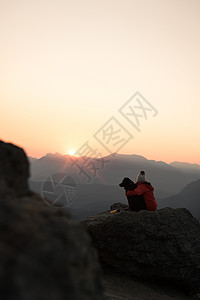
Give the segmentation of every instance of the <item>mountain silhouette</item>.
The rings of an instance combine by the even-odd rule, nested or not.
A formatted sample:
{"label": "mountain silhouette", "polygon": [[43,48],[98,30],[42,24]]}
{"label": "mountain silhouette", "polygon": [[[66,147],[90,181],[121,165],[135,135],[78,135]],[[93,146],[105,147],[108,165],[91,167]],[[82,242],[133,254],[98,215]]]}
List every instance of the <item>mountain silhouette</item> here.
{"label": "mountain silhouette", "polygon": [[198,164],[193,164],[185,162],[178,162],[176,161],[169,164],[174,167],[178,170],[179,170],[185,174],[188,174],[186,175],[190,176],[190,174],[200,174],[200,165]]}
{"label": "mountain silhouette", "polygon": [[[158,198],[161,198],[178,193],[189,183],[200,178],[200,171],[198,173],[198,167],[200,169],[200,165],[197,165],[197,168],[193,172],[191,168],[189,173],[185,168],[184,170],[176,167],[172,164],[168,164],[161,161],[149,160],[142,156],[134,154],[130,155],[118,154],[112,154],[101,159],[82,157],[73,157],[69,155],[62,155],[58,153],[52,154],[49,153],[37,160],[31,160],[31,176],[30,181],[44,181],[46,177],[47,177],[54,173],[59,172],[67,173],[72,177],[73,177],[77,184],[86,184],[90,183],[106,185],[118,185],[124,177],[129,177],[134,181],[139,171],[146,170],[147,178],[153,185],[158,192]],[[95,170],[92,166],[96,166],[97,170]],[[88,174],[86,177],[86,170]]]}
{"label": "mountain silhouette", "polygon": [[159,208],[162,208],[167,206],[170,207],[175,208],[179,208],[183,207],[188,209],[192,214],[200,220],[200,179],[198,180],[193,182],[189,184],[184,188],[183,188],[181,192],[175,195],[162,199],[158,202]]}

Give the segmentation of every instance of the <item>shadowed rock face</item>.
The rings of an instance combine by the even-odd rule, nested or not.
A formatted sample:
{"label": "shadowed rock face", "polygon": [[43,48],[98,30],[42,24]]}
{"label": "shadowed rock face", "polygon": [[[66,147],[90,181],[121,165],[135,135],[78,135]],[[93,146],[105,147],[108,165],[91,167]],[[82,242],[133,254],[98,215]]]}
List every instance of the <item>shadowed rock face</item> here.
{"label": "shadowed rock face", "polygon": [[53,300],[104,299],[104,294],[101,282],[101,272],[97,257],[96,250],[92,247],[90,238],[85,229],[80,224],[72,222],[66,212],[62,209],[57,209],[45,206],[43,199],[35,194],[29,192],[27,187],[28,169],[28,165],[26,157],[23,150],[13,145],[7,144],[0,142],[0,181],[1,185],[0,194],[0,294],[2,299],[9,300]]}
{"label": "shadowed rock face", "polygon": [[16,195],[22,195],[28,193],[28,187],[27,180],[29,176],[29,166],[27,158],[23,150],[15,145],[7,143],[0,141],[0,193],[7,193],[12,191]]}
{"label": "shadowed rock face", "polygon": [[[138,212],[126,211],[124,206],[122,206],[120,212],[113,213],[105,212],[85,219],[82,223],[91,235],[95,246],[98,250],[102,262],[112,267],[112,269],[122,273],[125,273],[135,277],[157,280],[169,280],[180,285],[192,294],[197,294],[200,290],[200,225],[196,219],[185,209],[177,209],[165,208],[154,212],[142,211]],[[120,204],[111,206],[112,209],[120,208]]]}

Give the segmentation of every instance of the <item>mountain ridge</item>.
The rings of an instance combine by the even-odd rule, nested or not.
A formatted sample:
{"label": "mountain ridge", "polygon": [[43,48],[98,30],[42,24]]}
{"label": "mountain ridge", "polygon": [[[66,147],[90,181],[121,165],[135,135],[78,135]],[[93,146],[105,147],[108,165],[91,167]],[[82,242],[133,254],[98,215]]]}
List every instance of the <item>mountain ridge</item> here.
{"label": "mountain ridge", "polygon": [[[184,161],[173,161],[169,163],[166,162],[162,160],[157,160],[149,159],[142,155],[133,153],[131,154],[113,153],[109,154],[101,157],[104,157],[102,158],[115,157],[134,157],[132,156],[144,158],[145,160],[164,163],[165,164],[174,166],[180,164],[185,165],[185,167],[195,166],[194,167],[200,168],[200,164],[196,163],[191,163]],[[33,156],[28,156],[28,158],[33,159],[31,158],[38,160],[43,158],[47,156],[56,157],[60,156],[65,157],[75,157],[79,158],[79,157],[74,155],[68,154],[62,154],[58,152],[52,153],[50,152],[38,158]],[[88,158],[96,158],[94,157],[89,157],[88,155]],[[80,156],[80,158],[83,157],[85,156]],[[86,155],[85,157],[87,157]]]}
{"label": "mountain ridge", "polygon": [[142,156],[135,154],[127,155],[115,153],[101,158],[79,157],[67,155],[61,155],[57,153],[53,154],[49,154],[37,160],[31,162],[30,169],[31,167],[31,181],[42,181],[52,174],[60,172],[61,173],[68,173],[75,180],[77,184],[92,183],[96,183],[108,185],[118,185],[124,177],[130,177],[134,182],[138,173],[142,170],[146,170],[147,179],[154,185],[156,189],[161,190],[167,194],[172,195],[181,191],[181,189],[189,183],[200,178],[200,172],[186,172],[162,161],[149,160]]}
{"label": "mountain ridge", "polygon": [[160,200],[158,204],[159,208],[163,208],[164,207],[169,206],[173,208],[177,208],[184,207],[188,209],[192,214],[200,220],[200,177],[199,179],[188,184],[177,194],[173,195],[170,196]]}

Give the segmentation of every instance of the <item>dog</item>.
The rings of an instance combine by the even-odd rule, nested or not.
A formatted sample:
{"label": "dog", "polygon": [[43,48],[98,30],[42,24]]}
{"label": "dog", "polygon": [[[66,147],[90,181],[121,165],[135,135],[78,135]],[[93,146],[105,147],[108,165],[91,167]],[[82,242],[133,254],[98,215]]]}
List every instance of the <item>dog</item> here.
{"label": "dog", "polygon": [[124,187],[125,191],[132,190],[136,189],[137,185],[129,178],[125,177],[121,183],[119,185],[120,187]]}
{"label": "dog", "polygon": [[[142,195],[135,195],[133,196],[127,196],[129,206],[129,210],[138,212],[138,211],[142,210],[146,210],[146,205],[144,199]],[[137,184],[134,183],[130,178],[126,177],[125,177],[121,183],[119,185],[120,187],[124,187],[125,191],[132,190],[136,189],[137,188]]]}

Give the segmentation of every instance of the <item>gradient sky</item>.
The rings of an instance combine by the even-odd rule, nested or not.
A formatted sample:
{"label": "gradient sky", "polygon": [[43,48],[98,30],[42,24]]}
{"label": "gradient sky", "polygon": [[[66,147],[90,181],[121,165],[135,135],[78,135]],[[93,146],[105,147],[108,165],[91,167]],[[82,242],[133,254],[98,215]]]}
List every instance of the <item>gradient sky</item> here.
{"label": "gradient sky", "polygon": [[[0,0],[0,38],[1,42],[0,59],[0,96],[1,110],[0,127],[2,140],[9,141],[22,146],[28,155],[40,157],[49,152],[66,154],[72,150],[76,151],[87,141],[103,155],[110,154],[92,136],[113,116],[135,137],[120,149],[119,153],[142,155],[149,159],[168,161],[184,161],[200,164],[200,132],[199,128],[200,100],[200,0],[91,0]],[[136,91],[140,92],[159,113],[155,116],[149,115],[147,120],[141,120],[141,131],[137,132],[129,122],[119,113],[119,109]]]}

